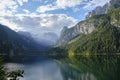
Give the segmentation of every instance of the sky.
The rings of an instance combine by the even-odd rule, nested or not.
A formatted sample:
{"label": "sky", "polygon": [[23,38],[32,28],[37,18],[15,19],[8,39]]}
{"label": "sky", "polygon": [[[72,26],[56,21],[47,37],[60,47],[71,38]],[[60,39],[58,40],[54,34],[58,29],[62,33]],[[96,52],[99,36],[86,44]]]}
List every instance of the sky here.
{"label": "sky", "polygon": [[18,31],[29,32],[33,37],[34,38],[39,41],[39,40],[43,40],[46,39],[50,40],[54,38],[56,39],[56,37],[60,35],[60,33],[61,29],[65,26],[71,27],[75,25],[78,22],[85,19],[85,17],[88,13],[89,12],[94,9],[94,8],[98,6],[102,6],[106,3],[110,1],[108,0],[4,0],[0,1],[0,23],[5,25],[12,29],[12,30]]}

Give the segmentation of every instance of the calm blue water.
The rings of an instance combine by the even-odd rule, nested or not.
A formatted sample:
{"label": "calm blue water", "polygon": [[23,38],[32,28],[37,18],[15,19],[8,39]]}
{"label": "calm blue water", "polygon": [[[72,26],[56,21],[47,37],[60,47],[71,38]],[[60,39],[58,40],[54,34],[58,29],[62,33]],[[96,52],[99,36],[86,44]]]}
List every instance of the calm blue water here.
{"label": "calm blue water", "polygon": [[24,78],[20,78],[20,80],[120,80],[120,56],[101,56],[85,57],[81,57],[77,56],[75,61],[74,59],[72,60],[68,59],[66,60],[61,62],[61,61],[56,62],[56,61],[49,59],[36,59],[36,61],[32,62],[29,61],[28,63],[7,63],[6,62],[5,67],[10,71],[21,69],[25,71]]}
{"label": "calm blue water", "polygon": [[9,71],[18,70],[16,69],[21,69],[25,71],[24,78],[21,78],[21,80],[63,80],[62,74],[61,73],[60,68],[56,62],[52,60],[43,60],[38,62],[26,64],[12,63],[6,63],[5,66],[8,70],[9,68]]}

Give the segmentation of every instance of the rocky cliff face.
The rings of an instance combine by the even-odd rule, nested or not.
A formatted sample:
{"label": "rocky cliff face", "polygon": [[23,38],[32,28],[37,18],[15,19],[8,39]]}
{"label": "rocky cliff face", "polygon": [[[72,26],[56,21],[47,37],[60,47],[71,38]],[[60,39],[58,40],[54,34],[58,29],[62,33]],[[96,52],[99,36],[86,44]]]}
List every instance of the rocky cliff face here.
{"label": "rocky cliff face", "polygon": [[[89,34],[95,30],[96,28],[101,27],[98,25],[104,24],[102,23],[107,23],[107,19],[108,19],[106,15],[98,15],[100,16],[95,16],[80,22],[73,27],[65,29],[66,30],[62,30],[61,36],[59,40],[59,43],[65,43],[80,35],[85,35]],[[104,22],[103,21],[104,18]]]}
{"label": "rocky cliff face", "polygon": [[85,17],[88,18],[89,18],[95,15],[104,14],[105,14],[111,11],[115,8],[116,8],[120,7],[120,0],[109,0],[111,1],[107,3],[103,6],[100,6],[96,7],[93,11],[89,12],[87,16]]}
{"label": "rocky cliff face", "polygon": [[59,40],[60,44],[61,43],[67,42],[81,34],[88,34],[92,32],[94,30],[95,30],[94,22],[92,21],[83,21],[79,23],[74,26],[75,27],[69,28],[67,30],[67,28],[64,30],[62,30],[61,36]]}
{"label": "rocky cliff face", "polygon": [[95,9],[88,13],[89,14],[85,17],[88,18],[89,18],[95,15],[104,14],[106,14],[109,8],[112,4],[112,1],[114,0],[112,0],[108,3],[107,3],[103,6],[99,6],[95,8]]}
{"label": "rocky cliff face", "polygon": [[[84,34],[88,34],[94,31],[96,28],[96,27],[100,26],[97,24],[106,23],[101,21],[103,21],[103,19],[98,20],[99,17],[97,17],[92,19],[90,19],[96,15],[102,15],[106,14],[110,11],[114,10],[116,8],[120,7],[120,0],[112,0],[108,3],[107,3],[102,7],[99,6],[94,9],[96,10],[91,11],[86,17],[88,18],[84,21],[82,21],[75,25],[74,27],[70,28],[64,28],[61,33],[61,36],[59,40],[59,43],[63,43],[67,42],[76,37],[79,35]],[[116,23],[115,20],[116,19],[111,19],[114,21],[110,22],[115,25],[114,23]]]}

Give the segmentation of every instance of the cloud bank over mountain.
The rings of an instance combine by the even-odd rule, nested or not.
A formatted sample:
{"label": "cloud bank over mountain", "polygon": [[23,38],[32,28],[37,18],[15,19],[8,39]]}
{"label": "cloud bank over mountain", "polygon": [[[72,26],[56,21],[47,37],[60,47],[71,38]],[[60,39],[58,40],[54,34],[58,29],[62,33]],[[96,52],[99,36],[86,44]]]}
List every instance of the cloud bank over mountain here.
{"label": "cloud bank over mountain", "polygon": [[61,29],[65,26],[66,26],[70,27],[74,25],[79,21],[83,19],[84,19],[86,14],[97,6],[102,6],[106,3],[110,1],[108,0],[68,0],[70,1],[66,0],[5,0],[0,2],[0,23],[6,25],[12,29],[16,31],[23,31],[31,33],[32,35],[37,41],[42,40],[48,39],[50,35],[46,37],[43,35],[50,33],[56,34],[56,36],[59,36],[60,34]]}

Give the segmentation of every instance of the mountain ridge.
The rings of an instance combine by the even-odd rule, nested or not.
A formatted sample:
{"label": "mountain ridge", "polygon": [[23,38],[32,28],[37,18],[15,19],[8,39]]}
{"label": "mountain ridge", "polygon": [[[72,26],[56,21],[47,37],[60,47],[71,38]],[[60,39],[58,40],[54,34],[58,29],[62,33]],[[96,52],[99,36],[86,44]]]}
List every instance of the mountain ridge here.
{"label": "mountain ridge", "polygon": [[6,54],[11,56],[16,55],[23,55],[26,53],[32,52],[31,53],[43,50],[44,48],[44,46],[39,45],[34,41],[30,39],[27,37],[21,35],[16,32],[5,26],[0,24],[0,37],[1,35],[0,40],[0,53],[2,54]]}
{"label": "mountain ridge", "polygon": [[[102,13],[92,15],[92,16],[86,18],[86,20],[80,22],[71,28],[66,29],[61,35],[58,46],[59,47],[67,50],[69,55],[77,55],[84,54],[88,55],[97,54],[102,54],[107,53],[111,54],[116,53],[120,53],[120,36],[119,38],[120,32],[120,19],[119,15],[120,9],[120,5],[119,0],[111,0],[109,4],[110,4],[109,7],[107,6],[104,11],[105,11],[104,13],[100,11],[99,10],[103,9],[98,7],[94,10],[93,11],[97,10],[97,11]],[[108,3],[103,6],[104,9],[104,6],[108,5]]]}

